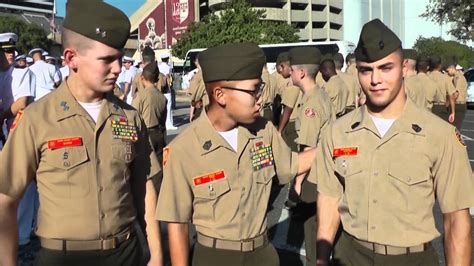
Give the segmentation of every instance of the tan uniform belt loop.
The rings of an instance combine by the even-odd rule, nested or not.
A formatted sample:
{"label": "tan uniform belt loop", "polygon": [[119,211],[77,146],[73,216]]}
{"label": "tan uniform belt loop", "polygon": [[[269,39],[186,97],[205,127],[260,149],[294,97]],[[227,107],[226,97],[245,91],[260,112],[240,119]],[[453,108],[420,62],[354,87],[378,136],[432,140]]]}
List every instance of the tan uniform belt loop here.
{"label": "tan uniform belt loop", "polygon": [[346,234],[351,240],[364,247],[372,251],[377,254],[386,255],[399,255],[422,252],[428,249],[430,245],[430,242],[414,246],[408,247],[401,247],[379,244],[360,240],[354,237],[347,233]]}
{"label": "tan uniform belt loop", "polygon": [[268,238],[266,232],[254,238],[246,240],[236,241],[218,239],[206,236],[200,233],[197,234],[197,242],[204,246],[211,248],[230,250],[246,252],[253,251],[258,248],[268,243]]}
{"label": "tan uniform belt loop", "polygon": [[80,251],[103,250],[109,250],[117,248],[119,245],[129,239],[134,232],[133,227],[120,234],[114,237],[106,239],[92,240],[68,240],[54,239],[40,238],[41,246],[46,249],[68,251]]}

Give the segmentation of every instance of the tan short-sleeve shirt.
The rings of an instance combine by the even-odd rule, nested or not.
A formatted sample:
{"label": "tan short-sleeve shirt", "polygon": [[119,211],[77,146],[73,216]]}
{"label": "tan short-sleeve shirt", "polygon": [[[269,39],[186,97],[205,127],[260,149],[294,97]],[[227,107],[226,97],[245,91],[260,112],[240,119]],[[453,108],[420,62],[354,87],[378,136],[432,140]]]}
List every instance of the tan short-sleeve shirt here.
{"label": "tan short-sleeve shirt", "polygon": [[430,72],[429,77],[433,79],[438,86],[438,90],[436,98],[436,101],[440,103],[445,103],[446,101],[446,96],[451,96],[456,90],[451,80],[447,75],[443,74],[439,71],[434,71]]}
{"label": "tan short-sleeve shirt", "polygon": [[326,132],[317,151],[315,168],[311,172],[308,181],[318,183],[318,192],[339,199],[339,210],[344,230],[358,239],[381,244],[405,247],[417,245],[428,242],[439,236],[433,215],[433,206],[437,198],[443,214],[474,206],[474,181],[465,145],[460,141],[460,137],[453,126],[441,120],[426,110],[418,107],[408,99],[403,114],[395,121],[387,133],[381,138],[378,131],[364,106],[334,122]]}
{"label": "tan short-sleeve shirt", "polygon": [[205,88],[205,84],[203,80],[202,71],[198,71],[193,77],[191,80],[189,88],[189,92],[191,95],[191,101],[195,103],[195,102],[202,101],[203,105],[203,107],[208,105],[209,103],[209,99]]}
{"label": "tan short-sleeve shirt", "polygon": [[298,144],[310,147],[315,147],[319,140],[320,134],[329,123],[334,120],[334,113],[328,96],[326,92],[316,86],[308,92],[303,94],[301,101],[301,104],[299,112],[299,132],[297,142]]}
{"label": "tan short-sleeve shirt", "polygon": [[420,72],[417,75],[417,76],[421,84],[423,84],[423,89],[425,93],[425,97],[426,101],[425,105],[428,110],[431,111],[433,104],[436,100],[436,96],[438,91],[438,86],[426,73]]}
{"label": "tan short-sleeve shirt", "polygon": [[338,75],[334,75],[327,81],[323,88],[328,94],[330,100],[333,106],[336,115],[340,115],[344,114],[345,108],[348,101],[349,91],[342,79]]}
{"label": "tan short-sleeve shirt", "polygon": [[420,80],[417,75],[414,74],[404,78],[404,81],[405,91],[408,97],[418,106],[424,108],[426,108],[427,101],[426,100],[425,89],[423,84]]}
{"label": "tan short-sleeve shirt", "polygon": [[262,98],[262,106],[268,105],[272,104],[276,94],[275,93],[274,89],[275,87],[270,83],[272,82],[268,70],[264,67],[262,73],[261,78],[263,83],[264,81],[265,85],[265,86],[263,90],[261,98]]}
{"label": "tan short-sleeve shirt", "polygon": [[66,81],[59,88],[28,107],[17,121],[0,156],[0,192],[16,199],[20,199],[28,184],[35,179],[38,186],[40,207],[38,213],[37,234],[44,238],[72,240],[94,240],[112,237],[132,226],[138,212],[143,220],[144,188],[147,178],[157,174],[161,167],[150,145],[147,131],[136,110],[124,103],[109,92],[104,100],[96,124],[70,93]]}
{"label": "tan short-sleeve shirt", "polygon": [[457,72],[454,77],[453,79],[454,85],[456,89],[459,93],[459,95],[457,99],[457,103],[461,103],[462,104],[466,103],[467,91],[467,81],[463,74],[461,72]]}
{"label": "tan short-sleeve shirt", "polygon": [[298,118],[299,110],[298,108],[303,94],[299,88],[293,85],[291,81],[288,81],[287,86],[283,87],[282,88],[282,104],[293,109],[293,110],[290,116],[290,121],[294,121]]}
{"label": "tan short-sleeve shirt", "polygon": [[164,175],[157,207],[156,218],[163,221],[185,223],[192,221],[199,233],[212,237],[229,240],[240,240],[252,238],[266,232],[266,212],[272,185],[272,178],[277,175],[280,183],[287,183],[296,175],[298,167],[298,160],[297,153],[292,153],[276,129],[271,123],[261,118],[247,128],[238,127],[238,147],[236,152],[227,142],[213,127],[204,111],[199,118],[191,124],[164,149]]}
{"label": "tan short-sleeve shirt", "polygon": [[137,110],[144,121],[147,128],[152,128],[158,126],[165,126],[166,118],[166,105],[167,101],[164,95],[153,86],[153,87],[143,89],[132,102],[132,106]]}
{"label": "tan short-sleeve shirt", "polygon": [[346,107],[350,106],[354,106],[355,108],[357,101],[358,97],[361,93],[361,90],[360,85],[356,77],[347,73],[342,72],[338,70],[338,76],[342,79],[345,84],[347,89],[348,89],[348,95],[347,100]]}

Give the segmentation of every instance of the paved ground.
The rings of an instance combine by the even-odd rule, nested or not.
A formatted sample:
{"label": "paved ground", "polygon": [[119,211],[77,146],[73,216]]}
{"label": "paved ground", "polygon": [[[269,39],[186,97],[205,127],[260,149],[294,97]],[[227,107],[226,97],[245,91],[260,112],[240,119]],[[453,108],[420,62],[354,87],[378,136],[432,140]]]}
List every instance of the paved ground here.
{"label": "paved ground", "polygon": [[[273,245],[277,248],[280,258],[282,266],[301,266],[305,265],[305,261],[304,257],[305,253],[302,228],[303,228],[302,222],[291,219],[289,211],[282,207],[287,196],[288,186],[279,187],[275,186],[272,200],[269,205],[268,216],[268,222],[269,234]],[[168,141],[170,141],[188,125],[189,103],[185,97],[178,97],[176,106],[177,108],[173,111],[174,119],[174,124],[179,127],[178,130],[168,131]],[[474,164],[474,110],[469,110],[464,121],[464,126],[461,132],[468,148],[468,152],[472,167]],[[434,245],[439,255],[440,264],[444,266],[444,258],[441,238],[434,240]],[[442,216],[437,206],[434,210],[435,213],[437,226],[442,233]],[[165,253],[167,256],[166,238],[167,240],[165,225],[163,225]],[[30,259],[20,265],[30,265]],[[35,240],[33,250],[36,250],[38,246]],[[169,265],[169,258],[166,256],[167,265]],[[193,232],[189,237],[193,240]],[[474,215],[474,211],[470,215]]]}

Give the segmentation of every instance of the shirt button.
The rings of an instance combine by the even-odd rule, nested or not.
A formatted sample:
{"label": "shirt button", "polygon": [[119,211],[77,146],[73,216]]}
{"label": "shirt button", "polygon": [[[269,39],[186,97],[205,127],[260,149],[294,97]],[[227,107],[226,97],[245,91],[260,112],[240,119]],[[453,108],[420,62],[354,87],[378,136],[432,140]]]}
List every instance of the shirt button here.
{"label": "shirt button", "polygon": [[376,229],[376,226],[371,226],[371,229],[374,230]]}
{"label": "shirt button", "polygon": [[105,218],[105,214],[103,213],[101,213],[100,218],[101,219],[103,220]]}
{"label": "shirt button", "polygon": [[99,191],[103,192],[102,191],[104,190],[103,186],[99,186]]}
{"label": "shirt button", "polygon": [[407,177],[407,181],[410,182],[412,180],[411,177]]}

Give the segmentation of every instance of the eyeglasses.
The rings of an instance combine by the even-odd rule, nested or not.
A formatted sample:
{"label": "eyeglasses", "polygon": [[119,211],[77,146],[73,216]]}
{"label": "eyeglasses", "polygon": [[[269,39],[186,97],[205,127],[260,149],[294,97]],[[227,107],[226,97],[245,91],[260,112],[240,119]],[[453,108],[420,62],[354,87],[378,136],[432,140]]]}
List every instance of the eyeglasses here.
{"label": "eyeglasses", "polygon": [[222,88],[226,89],[239,91],[247,93],[251,95],[256,99],[258,99],[260,98],[262,94],[266,84],[265,82],[260,82],[256,87],[256,89],[252,90],[243,89],[239,88],[232,87],[222,86]]}

